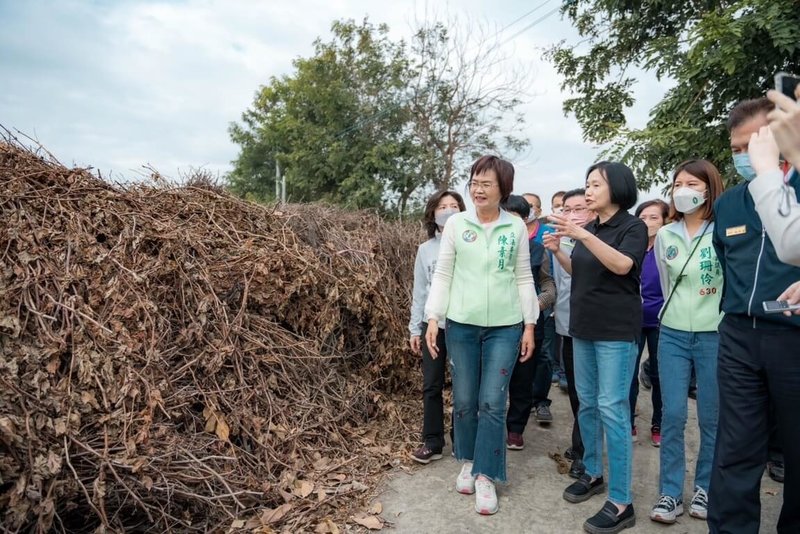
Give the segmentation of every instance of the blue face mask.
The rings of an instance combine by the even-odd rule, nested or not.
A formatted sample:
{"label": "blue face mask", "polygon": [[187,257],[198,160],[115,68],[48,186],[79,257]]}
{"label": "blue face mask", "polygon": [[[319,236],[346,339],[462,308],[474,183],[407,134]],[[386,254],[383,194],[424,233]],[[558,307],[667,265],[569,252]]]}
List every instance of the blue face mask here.
{"label": "blue face mask", "polygon": [[756,173],[752,167],[748,153],[739,153],[733,155],[733,163],[739,175],[743,177],[747,182],[752,181],[756,177]]}

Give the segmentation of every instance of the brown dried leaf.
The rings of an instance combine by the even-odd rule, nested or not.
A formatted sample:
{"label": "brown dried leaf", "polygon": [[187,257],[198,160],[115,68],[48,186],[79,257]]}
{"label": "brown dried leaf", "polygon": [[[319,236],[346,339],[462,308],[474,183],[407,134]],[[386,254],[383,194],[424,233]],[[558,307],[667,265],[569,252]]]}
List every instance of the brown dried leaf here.
{"label": "brown dried leaf", "polygon": [[57,454],[51,450],[48,455],[47,463],[47,467],[49,471],[52,475],[56,475],[60,472],[62,465],[63,460],[61,455]]}
{"label": "brown dried leaf", "polygon": [[57,355],[53,355],[46,366],[46,369],[50,375],[54,374],[58,369],[60,365],[60,359]]}
{"label": "brown dried leaf", "polygon": [[293,493],[301,498],[305,498],[309,496],[314,490],[314,485],[312,482],[304,480],[295,480],[293,487]]}
{"label": "brown dried leaf", "polygon": [[215,432],[220,439],[224,441],[228,441],[229,439],[230,430],[228,424],[220,417],[217,421]]}
{"label": "brown dried leaf", "polygon": [[382,520],[378,517],[374,515],[369,515],[362,512],[350,517],[353,521],[371,530],[380,530],[383,528],[383,524]]}
{"label": "brown dried leaf", "polygon": [[340,531],[337,525],[329,518],[326,518],[316,526],[314,532],[318,534],[340,534]]}
{"label": "brown dried leaf", "polygon": [[382,503],[380,502],[376,502],[369,508],[369,513],[375,515],[380,515],[382,512]]}
{"label": "brown dried leaf", "polygon": [[262,512],[260,519],[262,525],[266,525],[278,522],[292,509],[292,504],[286,503],[274,509],[267,509]]}

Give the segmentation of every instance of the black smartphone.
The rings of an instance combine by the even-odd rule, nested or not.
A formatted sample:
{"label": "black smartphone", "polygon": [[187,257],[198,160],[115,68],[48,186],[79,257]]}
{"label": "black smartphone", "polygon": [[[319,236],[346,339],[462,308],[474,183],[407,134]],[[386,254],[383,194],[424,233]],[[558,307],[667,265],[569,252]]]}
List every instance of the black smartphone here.
{"label": "black smartphone", "polygon": [[775,85],[775,89],[781,92],[792,99],[796,99],[795,94],[795,90],[800,82],[800,76],[798,76],[784,72],[779,72],[774,76]]}
{"label": "black smartphone", "polygon": [[794,311],[800,309],[800,304],[789,304],[788,301],[782,300],[778,300],[774,301],[763,301],[762,305],[765,313],[782,313],[786,311]]}

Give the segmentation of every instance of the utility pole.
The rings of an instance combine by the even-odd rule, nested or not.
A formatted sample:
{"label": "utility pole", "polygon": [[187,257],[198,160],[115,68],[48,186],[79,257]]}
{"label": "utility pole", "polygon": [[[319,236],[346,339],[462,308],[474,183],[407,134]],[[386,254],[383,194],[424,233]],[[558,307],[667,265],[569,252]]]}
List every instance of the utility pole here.
{"label": "utility pole", "polygon": [[280,200],[281,196],[280,181],[280,167],[277,158],[275,160],[275,195],[276,201]]}

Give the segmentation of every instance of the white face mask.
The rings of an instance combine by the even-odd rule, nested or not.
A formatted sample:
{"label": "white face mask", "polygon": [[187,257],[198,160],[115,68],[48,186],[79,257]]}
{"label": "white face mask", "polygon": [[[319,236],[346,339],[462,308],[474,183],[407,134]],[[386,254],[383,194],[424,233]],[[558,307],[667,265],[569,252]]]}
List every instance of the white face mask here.
{"label": "white face mask", "polygon": [[444,210],[440,211],[435,214],[435,222],[439,227],[443,228],[447,220],[453,215],[460,212],[459,210],[454,208]]}
{"label": "white face mask", "polygon": [[688,187],[682,187],[675,190],[673,194],[673,200],[676,210],[685,214],[691,214],[698,210],[705,202],[705,192],[701,192]]}

